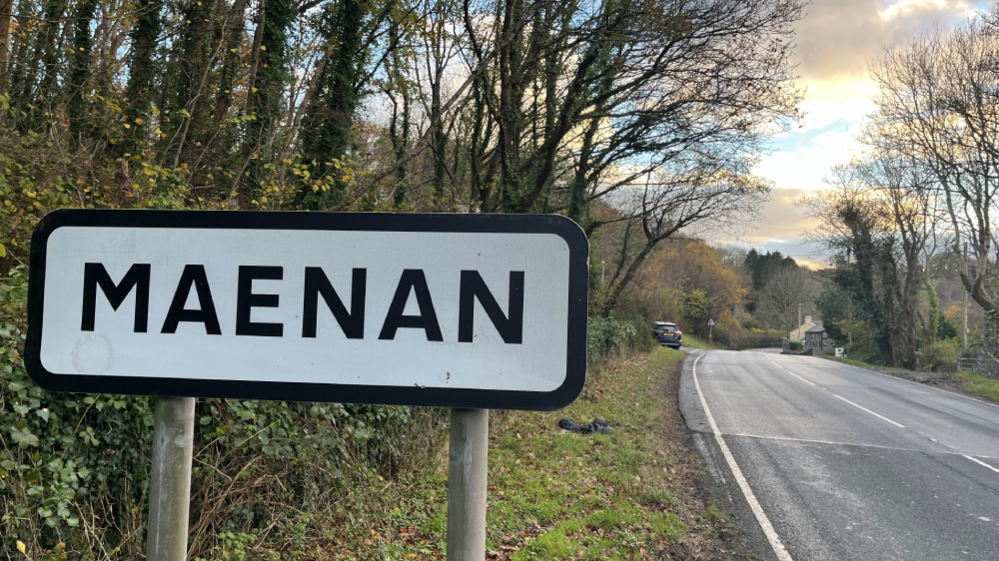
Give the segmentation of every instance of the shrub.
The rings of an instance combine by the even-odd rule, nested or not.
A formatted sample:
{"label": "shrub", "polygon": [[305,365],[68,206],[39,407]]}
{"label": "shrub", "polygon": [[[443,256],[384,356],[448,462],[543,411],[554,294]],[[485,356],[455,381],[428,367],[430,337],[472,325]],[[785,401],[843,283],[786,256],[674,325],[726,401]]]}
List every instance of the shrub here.
{"label": "shrub", "polygon": [[918,362],[921,370],[928,370],[934,372],[955,372],[958,367],[958,360],[961,354],[961,346],[957,339],[937,341],[924,345],[917,353]]}
{"label": "shrub", "polygon": [[803,343],[798,341],[790,341],[789,344],[789,350],[793,352],[803,351],[804,347]]}
{"label": "shrub", "polygon": [[719,321],[719,326],[715,331],[717,341],[725,345],[732,350],[742,350],[756,348],[781,347],[783,338],[787,334],[782,331],[766,329],[747,329],[735,324],[724,324]]}
{"label": "shrub", "polygon": [[[433,453],[432,439],[442,434],[445,414],[437,409],[378,406],[209,399],[198,401],[194,466],[192,476],[191,555],[230,558],[247,547],[247,535],[277,543],[292,543],[301,532],[320,536],[332,522],[342,525],[351,523],[344,511],[356,498],[358,504],[379,475],[397,471],[403,459],[419,461]],[[0,284],[0,549],[14,552],[19,540],[34,554],[64,545],[70,558],[84,560],[104,558],[100,552],[115,550],[122,559],[141,559],[144,551],[145,516],[153,423],[151,398],[112,395],[52,394],[34,385],[24,370],[23,354],[26,278],[24,268],[16,268]]]}
{"label": "shrub", "polygon": [[613,318],[588,318],[587,333],[587,361],[590,366],[598,364],[607,358],[614,351],[626,343],[629,335],[624,326]]}

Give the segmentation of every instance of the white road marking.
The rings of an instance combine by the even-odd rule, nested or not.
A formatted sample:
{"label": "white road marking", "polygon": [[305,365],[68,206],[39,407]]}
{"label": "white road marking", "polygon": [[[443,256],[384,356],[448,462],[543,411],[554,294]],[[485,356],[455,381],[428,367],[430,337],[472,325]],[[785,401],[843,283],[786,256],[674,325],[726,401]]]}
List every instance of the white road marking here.
{"label": "white road marking", "polygon": [[[960,452],[932,451],[913,448],[907,448],[870,444],[852,443],[811,439],[806,439],[789,437],[773,436],[738,433],[723,433],[723,436],[730,436],[759,439],[809,443],[842,446],[869,448],[920,453],[930,455],[946,455],[968,457]],[[975,457],[990,459],[999,459],[997,457],[978,454]]]}
{"label": "white road marking", "polygon": [[782,366],[777,364],[768,354],[767,357],[774,365],[783,370],[789,374],[813,386],[817,386],[818,385],[794,373]]}
{"label": "white road marking", "polygon": [[967,455],[963,455],[963,457],[971,461],[989,469],[999,474],[999,469],[996,468],[974,457]]}
{"label": "white road marking", "polygon": [[695,387],[701,403],[717,442],[730,469],[769,543],[779,561],[793,561],[766,515],[724,440],[720,431],[711,413],[699,384],[696,371],[697,362],[705,355],[701,354],[695,359],[692,365],[692,375]]}
{"label": "white road marking", "polygon": [[866,368],[856,366],[830,359],[822,359],[828,360],[840,365],[859,370],[866,373],[870,373],[885,377],[927,389],[933,390],[971,401],[990,406],[999,408],[999,404],[990,402],[933,386],[894,376]]}
{"label": "white road marking", "polygon": [[[900,428],[905,428],[905,426],[877,413],[858,404],[831,392],[828,392],[833,396],[862,410]],[[802,377],[779,365],[778,366],[768,354],[767,358],[776,366],[796,378],[813,386],[817,386],[818,385]],[[825,388],[820,388],[824,391],[829,391]]]}
{"label": "white road marking", "polygon": [[872,448],[900,451],[917,452],[931,454],[962,455],[964,454],[949,452],[933,452],[917,449],[868,444],[851,443],[832,441],[775,436],[771,436],[739,433],[724,433],[724,436],[731,436],[760,439],[785,441],[831,445]]}
{"label": "white road marking", "polygon": [[879,418],[900,428],[905,428],[905,426],[890,419],[881,415],[862,406],[845,398],[836,394],[830,394],[835,397],[860,409],[874,416]]}

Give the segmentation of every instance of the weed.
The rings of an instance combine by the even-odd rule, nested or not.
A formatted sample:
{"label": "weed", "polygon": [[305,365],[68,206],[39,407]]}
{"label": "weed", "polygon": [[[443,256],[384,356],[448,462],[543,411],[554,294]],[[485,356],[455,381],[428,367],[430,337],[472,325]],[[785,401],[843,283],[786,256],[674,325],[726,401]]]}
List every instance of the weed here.
{"label": "weed", "polygon": [[720,524],[724,524],[729,522],[728,516],[714,504],[709,502],[703,514],[704,518],[712,522]]}

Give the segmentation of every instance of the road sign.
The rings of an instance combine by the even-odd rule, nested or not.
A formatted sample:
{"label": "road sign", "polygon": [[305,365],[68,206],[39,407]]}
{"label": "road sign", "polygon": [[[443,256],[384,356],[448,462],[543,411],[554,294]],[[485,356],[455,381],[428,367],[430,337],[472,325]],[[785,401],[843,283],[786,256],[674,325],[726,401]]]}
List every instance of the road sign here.
{"label": "road sign", "polygon": [[588,246],[582,230],[570,220],[554,216],[71,210],[49,214],[37,227],[32,242],[27,359],[29,373],[42,388],[57,391],[446,406],[450,407],[552,410],[569,404],[584,385]]}
{"label": "road sign", "polygon": [[710,327],[713,327],[717,325],[713,319],[709,319],[709,321],[707,325]]}

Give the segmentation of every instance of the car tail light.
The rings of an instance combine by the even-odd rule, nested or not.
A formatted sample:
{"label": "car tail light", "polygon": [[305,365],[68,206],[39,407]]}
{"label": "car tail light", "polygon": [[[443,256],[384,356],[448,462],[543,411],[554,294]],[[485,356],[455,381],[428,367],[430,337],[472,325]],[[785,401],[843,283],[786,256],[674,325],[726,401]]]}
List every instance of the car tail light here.
{"label": "car tail light", "polygon": [[682,332],[680,330],[676,330],[675,333],[677,335],[682,335]]}

